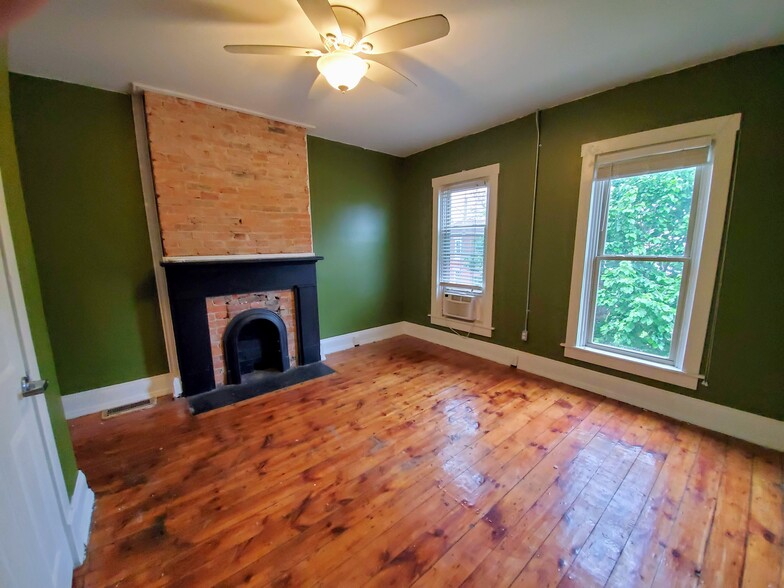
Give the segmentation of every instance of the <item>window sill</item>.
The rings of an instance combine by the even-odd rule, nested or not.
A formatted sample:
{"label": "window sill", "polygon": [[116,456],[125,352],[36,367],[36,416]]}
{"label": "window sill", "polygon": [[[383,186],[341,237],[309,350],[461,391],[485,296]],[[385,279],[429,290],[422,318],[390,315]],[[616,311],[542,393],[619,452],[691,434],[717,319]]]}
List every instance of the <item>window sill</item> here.
{"label": "window sill", "polygon": [[582,361],[655,380],[691,389],[696,389],[700,378],[694,375],[686,373],[676,368],[621,356],[610,353],[588,348],[565,346],[564,351],[565,357]]}
{"label": "window sill", "polygon": [[493,327],[485,326],[475,323],[468,323],[463,321],[441,317],[437,317],[431,316],[431,324],[433,324],[449,328],[466,333],[474,334],[486,337],[492,337]]}

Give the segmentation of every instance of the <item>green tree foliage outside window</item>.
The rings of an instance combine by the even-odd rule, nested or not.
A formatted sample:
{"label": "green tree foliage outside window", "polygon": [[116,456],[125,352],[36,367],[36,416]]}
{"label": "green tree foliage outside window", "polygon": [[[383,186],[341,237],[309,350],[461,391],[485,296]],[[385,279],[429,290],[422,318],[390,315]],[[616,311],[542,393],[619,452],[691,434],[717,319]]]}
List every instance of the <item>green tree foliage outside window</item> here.
{"label": "green tree foliage outside window", "polygon": [[[671,348],[683,273],[683,262],[671,260],[645,261],[630,259],[626,260],[600,260],[596,295],[593,338],[594,343],[631,350],[668,358]],[[685,256],[687,244],[696,168],[683,169],[611,179],[607,212],[604,255],[674,257]]]}

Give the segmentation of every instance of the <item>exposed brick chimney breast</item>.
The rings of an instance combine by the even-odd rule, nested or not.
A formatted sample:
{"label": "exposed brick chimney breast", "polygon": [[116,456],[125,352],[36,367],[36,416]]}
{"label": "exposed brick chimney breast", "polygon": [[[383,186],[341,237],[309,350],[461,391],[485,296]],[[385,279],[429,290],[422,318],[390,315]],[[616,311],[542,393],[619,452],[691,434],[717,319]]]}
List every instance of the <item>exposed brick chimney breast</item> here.
{"label": "exposed brick chimney breast", "polygon": [[308,253],[313,252],[308,181],[306,137],[304,128],[185,99],[145,92],[145,105],[150,150],[164,252],[165,256],[192,256],[250,254]]}

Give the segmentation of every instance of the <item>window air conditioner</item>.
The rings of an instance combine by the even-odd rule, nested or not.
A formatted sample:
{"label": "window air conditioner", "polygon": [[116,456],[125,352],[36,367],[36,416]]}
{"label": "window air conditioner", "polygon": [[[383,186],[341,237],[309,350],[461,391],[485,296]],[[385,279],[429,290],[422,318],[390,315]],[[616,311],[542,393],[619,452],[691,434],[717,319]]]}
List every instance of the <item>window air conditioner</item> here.
{"label": "window air conditioner", "polygon": [[478,319],[479,297],[471,294],[461,294],[444,292],[442,296],[442,315],[448,317],[466,321],[474,322]]}

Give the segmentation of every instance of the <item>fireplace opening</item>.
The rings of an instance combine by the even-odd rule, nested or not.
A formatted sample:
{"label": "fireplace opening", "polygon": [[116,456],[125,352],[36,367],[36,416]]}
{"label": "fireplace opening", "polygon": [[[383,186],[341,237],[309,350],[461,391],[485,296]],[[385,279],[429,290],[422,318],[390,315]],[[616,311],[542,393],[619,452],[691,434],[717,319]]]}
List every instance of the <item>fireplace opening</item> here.
{"label": "fireplace opening", "polygon": [[282,318],[276,313],[267,309],[250,309],[235,316],[226,328],[223,338],[227,384],[238,384],[261,378],[267,375],[284,372],[290,368],[286,327]]}

